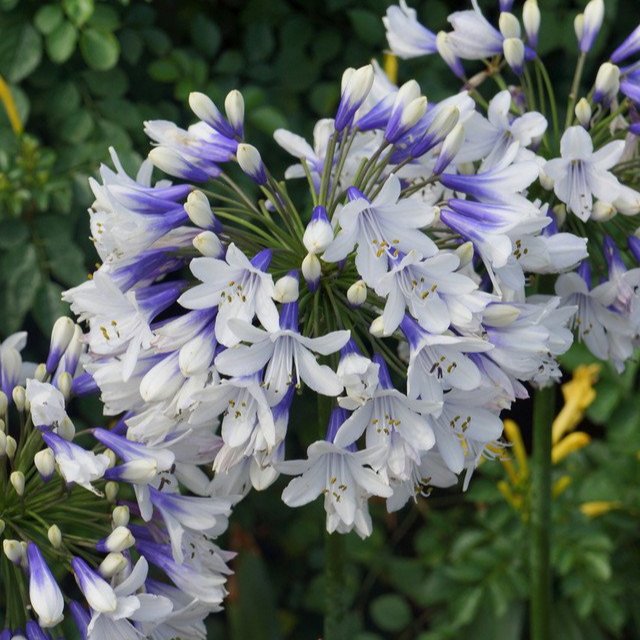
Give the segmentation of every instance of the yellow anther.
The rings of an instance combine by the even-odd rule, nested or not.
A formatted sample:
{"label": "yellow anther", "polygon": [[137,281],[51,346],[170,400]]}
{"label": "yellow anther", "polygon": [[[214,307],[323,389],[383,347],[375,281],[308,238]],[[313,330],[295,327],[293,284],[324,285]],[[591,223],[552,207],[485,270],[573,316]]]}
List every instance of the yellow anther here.
{"label": "yellow anther", "polygon": [[521,432],[516,422],[509,419],[504,419],[504,433],[513,446],[513,451],[519,467],[518,476],[523,477],[528,476],[528,460],[526,450],[522,438]]}
{"label": "yellow anther", "polygon": [[557,497],[565,491],[572,482],[571,476],[565,475],[559,478],[554,484],[552,488],[552,494],[553,498]]}
{"label": "yellow anther", "polygon": [[562,460],[572,453],[584,447],[590,443],[591,438],[586,432],[575,432],[568,435],[559,442],[553,446],[551,454],[552,463],[555,464]]}
{"label": "yellow anther", "polygon": [[592,518],[603,515],[613,510],[621,508],[621,503],[616,501],[592,501],[583,503],[580,507],[580,511],[586,516]]}

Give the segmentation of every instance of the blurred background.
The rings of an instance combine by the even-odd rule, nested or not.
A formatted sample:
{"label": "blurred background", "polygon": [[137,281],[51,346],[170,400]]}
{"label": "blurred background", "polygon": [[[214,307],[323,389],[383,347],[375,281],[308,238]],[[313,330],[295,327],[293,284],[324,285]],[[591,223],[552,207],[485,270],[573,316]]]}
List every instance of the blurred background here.
{"label": "blurred background", "polygon": [[[288,165],[288,156],[269,139],[274,129],[282,126],[310,138],[315,120],[334,114],[343,68],[383,59],[386,43],[381,18],[390,3],[385,0],[231,0],[221,1],[187,0],[0,0],[0,149],[0,338],[27,326],[32,345],[45,344],[54,319],[68,311],[60,300],[61,291],[84,280],[96,259],[89,237],[87,208],[92,203],[88,182],[113,145],[129,170],[134,172],[150,148],[141,126],[146,119],[170,119],[185,127],[194,120],[186,104],[189,91],[204,91],[220,105],[229,89],[240,88],[246,101],[248,136],[276,175]],[[396,514],[386,515],[383,503],[372,505],[375,533],[367,541],[348,535],[349,637],[358,640],[440,640],[470,637],[479,640],[526,639],[529,406],[524,403],[508,425],[508,460],[484,462],[466,493],[441,490]],[[554,446],[554,637],[570,640],[640,639],[640,490],[640,403],[635,362],[620,377],[606,366],[583,368],[594,360],[578,346],[565,357],[564,419],[570,426]],[[323,604],[323,512],[319,504],[292,511],[280,502],[281,482],[263,493],[250,495],[238,508],[222,546],[238,551],[226,611],[211,619],[209,638],[234,640],[317,639],[321,632]],[[572,74],[575,52],[572,18],[584,4],[567,0],[539,0],[543,14],[540,50],[562,94]],[[445,64],[436,58],[398,62],[398,82],[415,77],[431,102],[459,89]],[[639,21],[637,0],[607,0],[605,24],[592,59],[603,58]],[[469,6],[463,1],[429,0],[409,3],[433,31],[445,28],[448,13]],[[480,2],[489,16],[497,14],[497,0]],[[97,419],[96,407],[86,406],[87,421]]]}

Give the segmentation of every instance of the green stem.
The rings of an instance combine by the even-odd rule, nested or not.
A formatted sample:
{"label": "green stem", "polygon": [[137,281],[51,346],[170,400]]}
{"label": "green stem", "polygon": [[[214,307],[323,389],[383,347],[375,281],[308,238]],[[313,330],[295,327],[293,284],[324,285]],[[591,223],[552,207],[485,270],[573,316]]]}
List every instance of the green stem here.
{"label": "green stem", "polygon": [[551,640],[551,573],[550,558],[551,536],[551,504],[552,500],[551,487],[551,426],[555,412],[555,385],[535,390],[533,401],[533,450],[531,464],[530,527],[530,640]]}
{"label": "green stem", "polygon": [[344,539],[342,534],[325,532],[325,611],[323,640],[346,640],[344,621],[346,610],[344,588]]}
{"label": "green stem", "polygon": [[571,124],[573,122],[575,105],[577,101],[577,97],[580,83],[582,76],[586,59],[586,53],[582,52],[579,56],[576,67],[572,83],[568,101],[567,110],[564,129],[566,130]]}

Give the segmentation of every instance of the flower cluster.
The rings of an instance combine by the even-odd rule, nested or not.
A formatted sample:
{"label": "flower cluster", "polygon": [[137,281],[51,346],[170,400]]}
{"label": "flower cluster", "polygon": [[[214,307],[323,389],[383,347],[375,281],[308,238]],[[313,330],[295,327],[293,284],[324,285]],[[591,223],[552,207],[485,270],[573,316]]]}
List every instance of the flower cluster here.
{"label": "flower cluster", "polygon": [[[2,535],[1,582],[4,602],[2,639],[42,640],[68,636],[74,626],[82,639],[97,640],[180,637],[189,640],[205,639],[204,619],[210,612],[219,610],[226,592],[224,586],[229,570],[225,564],[233,555],[220,549],[212,540],[225,529],[233,498],[210,496],[206,484],[198,486],[200,460],[207,455],[178,437],[153,445],[126,439],[123,421],[109,428],[79,429],[80,421],[67,415],[68,401],[75,395],[83,395],[96,388],[93,379],[81,371],[87,355],[83,331],[68,318],[62,318],[54,325],[47,362],[36,366],[23,362],[20,353],[27,341],[25,332],[8,337],[0,346],[0,531]],[[193,495],[183,495],[180,487],[188,487]]]}
{"label": "flower cluster", "polygon": [[[336,116],[317,122],[312,143],[286,130],[275,131],[275,140],[297,160],[279,181],[264,164],[259,150],[245,141],[243,96],[234,90],[225,98],[224,115],[206,95],[192,92],[189,103],[199,121],[185,130],[168,121],[147,121],[146,131],[155,144],[135,179],[127,175],[113,152],[115,171],[103,166],[100,180],[91,183],[96,200],[90,211],[93,240],[103,262],[88,281],[64,294],[88,329],[86,371],[101,392],[107,415],[121,416],[116,431],[141,448],[177,451],[172,473],[186,488],[222,509],[254,489],[264,490],[281,474],[294,476],[281,495],[288,506],[301,506],[323,495],[328,530],[370,535],[369,497],[385,498],[391,511],[434,486],[450,486],[462,472],[467,483],[479,459],[502,434],[500,411],[528,393],[522,382],[544,384],[560,377],[555,357],[569,347],[573,338],[567,327],[576,309],[554,296],[526,293],[529,279],[574,268],[586,256],[585,239],[559,231],[547,205],[527,194],[542,165],[534,149],[547,124],[540,113],[510,119],[511,97],[507,91],[497,97],[486,120],[467,90],[431,105],[414,80],[396,88],[375,64],[345,71]],[[166,515],[177,495],[174,486],[151,472],[134,486],[142,519],[156,509],[164,516],[174,557],[179,557],[192,519]],[[151,181],[153,165],[181,182]],[[306,179],[308,195],[299,194],[299,178]],[[144,556],[153,547],[137,544]]]}
{"label": "flower cluster", "polygon": [[[640,327],[638,296],[639,268],[633,268],[640,258],[640,236],[634,216],[640,213],[640,194],[633,186],[638,186],[638,149],[640,90],[640,26],[635,29],[598,69],[592,83],[582,94],[582,79],[585,63],[600,30],[605,12],[605,0],[590,0],[574,23],[579,52],[563,128],[558,124],[558,100],[548,73],[536,52],[542,16],[536,0],[524,0],[521,23],[511,10],[513,1],[501,1],[497,27],[490,23],[473,0],[471,10],[453,12],[448,18],[452,30],[435,33],[418,23],[416,12],[403,1],[389,9],[384,19],[389,45],[394,53],[404,59],[438,53],[476,97],[486,79],[493,79],[500,87],[507,87],[501,73],[510,68],[517,82],[489,101],[486,120],[480,119],[475,134],[494,158],[502,157],[506,146],[514,140],[535,141],[541,172],[529,191],[549,203],[554,215],[553,225],[589,239],[589,260],[582,262],[576,271],[562,275],[554,285],[562,305],[579,307],[571,323],[577,335],[598,358],[611,361],[620,371],[637,346]],[[468,78],[462,60],[484,61],[484,68]],[[549,107],[549,131],[545,119],[534,111],[536,104],[543,110]]]}

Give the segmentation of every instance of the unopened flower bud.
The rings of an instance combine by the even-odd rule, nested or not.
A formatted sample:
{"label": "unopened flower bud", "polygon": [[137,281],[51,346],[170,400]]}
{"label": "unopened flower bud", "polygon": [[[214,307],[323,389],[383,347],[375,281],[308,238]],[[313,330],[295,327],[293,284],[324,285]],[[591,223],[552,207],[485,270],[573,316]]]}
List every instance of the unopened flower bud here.
{"label": "unopened flower bud", "polygon": [[483,324],[496,327],[503,327],[512,324],[520,315],[520,310],[516,307],[512,305],[499,303],[497,304],[491,304],[486,307],[483,313]]}
{"label": "unopened flower bud", "polygon": [[512,13],[506,12],[502,12],[499,17],[499,28],[502,35],[505,39],[511,38],[515,38],[519,39],[521,36],[521,30],[519,21]]}
{"label": "unopened flower bud", "polygon": [[592,115],[592,110],[588,100],[583,97],[577,102],[575,109],[575,115],[578,121],[583,127],[588,128],[589,126]]}
{"label": "unopened flower bud", "polygon": [[245,108],[243,96],[238,90],[233,90],[228,93],[225,99],[225,111],[229,122],[233,128],[236,135],[240,137],[243,137],[244,117]]}
{"label": "unopened flower bud", "polygon": [[584,14],[580,13],[574,19],[574,32],[579,43],[582,39],[584,28]]}
{"label": "unopened flower bud", "polygon": [[192,223],[197,226],[203,229],[213,229],[216,221],[209,202],[206,196],[202,191],[194,190],[189,193],[184,208]]}
{"label": "unopened flower bud", "polygon": [[462,124],[456,124],[450,133],[446,136],[439,155],[433,169],[433,174],[438,175],[442,173],[456,156],[464,141],[465,133]]}
{"label": "unopened flower bud", "polygon": [[6,415],[8,405],[8,401],[7,396],[3,391],[0,391],[0,416],[2,416]]}
{"label": "unopened flower bud", "polygon": [[233,128],[222,115],[219,110],[210,98],[204,94],[199,92],[192,92],[189,96],[189,103],[190,107],[197,117],[204,121],[216,131],[229,138],[234,138],[235,132]]}
{"label": "unopened flower bud", "polygon": [[105,449],[104,454],[108,457],[109,461],[108,464],[108,468],[113,468],[116,464],[117,461],[117,457],[115,453],[110,449]]}
{"label": "unopened flower bud", "polygon": [[460,60],[455,53],[454,48],[450,45],[449,35],[444,31],[439,31],[436,37],[436,47],[439,54],[444,61],[458,78],[463,78],[465,74],[464,68]]}
{"label": "unopened flower bud", "polygon": [[53,374],[61,358],[68,346],[73,336],[75,329],[75,324],[69,317],[60,317],[55,322],[52,330],[48,357],[46,363],[47,372]]}
{"label": "unopened flower bud", "polygon": [[618,92],[620,87],[620,69],[615,65],[606,61],[600,67],[596,76],[594,93],[593,98],[595,102],[610,102]]}
{"label": "unopened flower bud", "polygon": [[299,283],[297,275],[297,272],[294,271],[282,277],[275,282],[273,299],[280,303],[288,303],[297,300],[299,296]]}
{"label": "unopened flower bud", "polygon": [[213,232],[208,230],[202,232],[193,238],[192,244],[197,251],[204,256],[208,257],[221,258],[224,254],[224,248],[217,235]]}
{"label": "unopened flower bud", "polygon": [[317,256],[310,252],[304,259],[301,266],[302,274],[308,286],[309,290],[313,292],[317,290],[321,274],[321,264]]}
{"label": "unopened flower bud", "polygon": [[335,119],[335,130],[339,132],[352,123],[355,113],[362,104],[367,96],[372,86],[374,78],[374,73],[372,65],[367,65],[355,70],[350,70],[343,75],[343,85],[340,102],[338,108]]}
{"label": "unopened flower bud", "polygon": [[425,113],[427,108],[427,98],[424,96],[420,96],[409,103],[402,113],[401,122],[403,128],[406,131],[415,125],[422,117]]}
{"label": "unopened flower bud", "polygon": [[117,497],[119,486],[117,482],[110,481],[105,484],[105,496],[108,502],[114,503]]}
{"label": "unopened flower bud", "polygon": [[319,254],[325,251],[334,238],[334,232],[328,217],[325,206],[319,205],[314,208],[311,219],[305,230],[303,237],[303,244],[309,253]]}
{"label": "unopened flower bud", "polygon": [[561,227],[564,223],[566,219],[567,214],[566,205],[561,203],[554,206],[552,210],[554,214],[556,222],[558,227]]}
{"label": "unopened flower bud", "polygon": [[523,7],[523,12],[522,16],[525,32],[527,36],[529,46],[535,49],[537,47],[539,30],[541,22],[541,14],[537,0],[525,0]]}
{"label": "unopened flower bud", "polygon": [[425,97],[420,95],[420,88],[418,84],[415,80],[410,80],[401,87],[397,93],[385,131],[384,136],[387,141],[393,143],[403,136],[408,130],[416,124],[426,111],[427,101]]}
{"label": "unopened flower bud", "polygon": [[460,116],[460,112],[458,108],[455,106],[443,109],[439,109],[428,130],[428,135],[432,136],[435,141],[438,142],[447,136],[457,124]]}
{"label": "unopened flower bud", "polygon": [[130,515],[129,507],[125,505],[119,505],[114,508],[112,514],[112,520],[114,527],[125,526],[129,523]]}
{"label": "unopened flower bud", "polygon": [[119,552],[110,552],[101,563],[98,568],[99,573],[105,578],[108,579],[120,573],[128,566],[128,562],[125,556]]}
{"label": "unopened flower bud", "polygon": [[3,551],[6,557],[14,564],[19,564],[23,560],[24,554],[24,549],[19,540],[11,539],[4,539],[3,542]]}
{"label": "unopened flower bud", "polygon": [[546,190],[553,190],[554,186],[554,180],[543,171],[545,170],[541,170],[539,174],[539,180],[542,187]]}
{"label": "unopened flower bud", "polygon": [[614,217],[617,213],[616,208],[610,203],[598,200],[594,203],[591,214],[590,218],[597,222],[605,222],[609,220]]}
{"label": "unopened flower bud", "polygon": [[259,185],[266,185],[267,179],[266,170],[260,154],[256,147],[252,145],[244,143],[240,143],[237,148],[236,157],[241,169]]}
{"label": "unopened flower bud", "polygon": [[518,38],[506,38],[503,43],[503,51],[506,62],[517,75],[521,75],[523,68],[525,50],[524,47],[524,43]]}
{"label": "unopened flower bud", "polygon": [[0,433],[0,456],[2,456],[6,454],[6,447],[7,437],[3,430]]}
{"label": "unopened flower bud", "polygon": [[57,430],[57,434],[62,438],[68,441],[72,441],[75,436],[75,427],[69,417],[65,416],[63,420],[59,422]]}
{"label": "unopened flower bud", "polygon": [[125,526],[117,526],[108,537],[98,542],[96,547],[99,551],[106,552],[120,552],[129,548],[135,544],[135,539],[130,530]]}
{"label": "unopened flower bud", "polygon": [[191,181],[196,181],[201,182],[213,177],[220,175],[220,169],[215,165],[206,165],[203,163],[196,164],[187,160],[183,155],[176,150],[170,147],[161,145],[151,149],[148,155],[149,160],[158,168],[167,174]]}
{"label": "unopened flower bud", "polygon": [[16,439],[9,435],[6,438],[5,452],[9,459],[13,459],[17,450],[17,444]]}
{"label": "unopened flower bud", "polygon": [[[583,14],[582,23],[580,30],[580,34],[578,37],[581,52],[588,52],[591,48],[601,28],[604,16],[604,0],[590,0],[586,6]],[[576,29],[576,34],[578,34],[578,27],[574,25]]]}
{"label": "unopened flower bud", "polygon": [[51,544],[55,549],[59,549],[62,545],[62,534],[60,529],[57,524],[52,524],[49,528],[47,532],[48,539]]}
{"label": "unopened flower bud", "polygon": [[48,481],[52,476],[55,470],[55,457],[53,452],[50,448],[46,448],[34,454],[34,465],[43,479],[43,480]]}
{"label": "unopened flower bud", "polygon": [[68,401],[71,395],[71,392],[73,381],[71,374],[65,371],[58,376],[57,382],[57,386],[66,401]]}
{"label": "unopened flower bud", "polygon": [[369,331],[374,337],[384,337],[384,322],[382,316],[377,316],[372,322],[370,326]]}
{"label": "unopened flower bud", "polygon": [[10,482],[17,494],[21,497],[24,495],[25,485],[25,477],[23,472],[18,470],[11,473],[9,477]]}
{"label": "unopened flower bud", "polygon": [[349,302],[353,307],[357,307],[363,305],[367,298],[367,288],[365,282],[362,280],[358,280],[349,287],[347,291],[347,298]]}
{"label": "unopened flower bud", "polygon": [[25,410],[26,395],[24,387],[20,386],[15,386],[12,391],[12,396],[14,404],[17,410],[21,412]]}
{"label": "unopened flower bud", "polygon": [[466,266],[473,259],[474,253],[474,247],[472,242],[468,241],[462,244],[456,248],[455,253],[458,257],[460,261],[460,267]]}
{"label": "unopened flower bud", "polygon": [[34,378],[38,381],[43,383],[47,376],[47,369],[45,363],[41,363],[37,365],[34,374]]}

